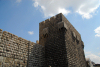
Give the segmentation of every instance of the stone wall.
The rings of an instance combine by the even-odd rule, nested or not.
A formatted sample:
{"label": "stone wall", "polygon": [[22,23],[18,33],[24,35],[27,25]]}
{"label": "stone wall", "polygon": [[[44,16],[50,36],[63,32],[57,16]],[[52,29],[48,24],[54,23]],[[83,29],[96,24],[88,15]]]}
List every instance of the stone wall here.
{"label": "stone wall", "polygon": [[6,31],[2,31],[2,29],[0,29],[0,67],[86,67],[86,62],[84,54],[84,44],[82,40],[81,41],[81,37],[77,30],[73,27],[67,19],[66,19],[61,13],[57,15],[52,17],[51,18],[44,21],[40,23],[39,24],[39,43],[37,40],[37,43],[32,42],[17,36]]}
{"label": "stone wall", "polygon": [[67,26],[67,30],[65,34],[65,41],[67,54],[68,64],[69,67],[86,67],[86,62],[84,52],[84,44],[81,38],[81,36],[78,32],[71,24],[66,18],[67,17],[64,17],[61,13],[62,17],[62,22],[65,22]]}
{"label": "stone wall", "polygon": [[[62,18],[60,14],[59,14],[55,16],[50,18],[51,19],[48,19],[40,23],[39,26],[40,27],[39,30],[39,38],[40,36],[39,41],[41,45],[44,45],[45,49],[45,67],[50,67],[48,66],[55,67],[68,67],[67,55],[65,42],[65,38],[64,33],[65,35],[64,30],[66,29],[62,30],[58,29],[60,28],[59,23],[60,22],[62,21]],[[62,25],[61,23],[60,25]]]}
{"label": "stone wall", "polygon": [[28,63],[29,66],[27,67],[44,67],[44,47],[38,44],[34,44],[36,45],[33,45],[33,48],[30,55],[29,56],[29,65]]}
{"label": "stone wall", "polygon": [[[33,42],[31,42],[29,41],[17,36],[6,31],[2,31],[2,29],[0,29],[0,67],[27,67],[25,66],[29,67],[29,63],[30,64],[35,62],[31,62],[32,60],[30,60],[30,57],[34,60],[36,58],[32,57],[32,54],[34,53],[33,50],[34,52],[33,48],[36,48],[34,49],[41,52],[42,50],[41,49],[43,48],[40,49],[33,47],[37,44]],[[38,45],[38,47],[43,47],[40,45]],[[38,59],[38,61],[40,60],[42,59]],[[36,54],[37,53],[33,54],[36,55]],[[39,58],[42,56],[38,57]]]}
{"label": "stone wall", "polygon": [[51,17],[51,18],[44,21],[39,24],[39,40],[40,44],[44,46],[45,48],[45,66],[47,67],[51,66],[52,67],[86,67],[86,63],[84,53],[84,45],[82,39],[81,41],[81,37],[77,30],[73,27],[67,19],[66,19],[61,13],[53,17]]}

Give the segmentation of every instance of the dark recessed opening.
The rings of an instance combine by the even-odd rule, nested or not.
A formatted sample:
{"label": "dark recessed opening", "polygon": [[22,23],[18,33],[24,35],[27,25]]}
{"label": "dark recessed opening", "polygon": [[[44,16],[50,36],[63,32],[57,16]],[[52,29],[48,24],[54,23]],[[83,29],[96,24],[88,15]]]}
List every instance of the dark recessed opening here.
{"label": "dark recessed opening", "polygon": [[76,40],[77,44],[79,44],[79,42],[80,41]]}
{"label": "dark recessed opening", "polygon": [[43,34],[44,39],[45,38],[48,37],[48,36],[47,32],[46,34]]}

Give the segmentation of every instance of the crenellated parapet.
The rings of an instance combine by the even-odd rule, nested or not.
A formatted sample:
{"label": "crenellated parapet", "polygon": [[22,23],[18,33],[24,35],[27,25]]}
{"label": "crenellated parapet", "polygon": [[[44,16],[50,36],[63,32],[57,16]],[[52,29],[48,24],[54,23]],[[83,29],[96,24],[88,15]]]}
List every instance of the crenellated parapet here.
{"label": "crenellated parapet", "polygon": [[47,67],[52,66],[57,67],[61,66],[59,67],[86,67],[85,63],[85,59],[83,58],[85,58],[83,48],[84,50],[84,45],[82,39],[81,40],[81,35],[79,33],[73,26],[66,18],[62,13],[58,14],[57,15],[50,18],[51,19],[47,19],[44,21],[39,23],[39,42],[41,46],[42,44],[45,48],[45,57],[46,55],[45,62],[46,60],[45,65]]}
{"label": "crenellated parapet", "polygon": [[50,18],[51,19],[46,19],[46,20],[39,23],[39,24],[51,22],[59,19],[60,17],[61,19],[61,15],[62,13],[58,14],[57,15]]}
{"label": "crenellated parapet", "polygon": [[54,16],[39,23],[39,41],[36,41],[36,43],[32,42],[21,37],[19,37],[13,34],[6,31],[3,31],[1,28],[0,31],[0,67],[52,67],[50,66],[55,67],[86,67],[84,52],[84,44],[79,33],[73,26],[66,18],[62,13],[61,13]]}
{"label": "crenellated parapet", "polygon": [[73,27],[73,25],[65,18],[67,17],[64,17],[62,13],[58,14],[57,15],[50,18],[51,19],[46,19],[46,20],[39,23],[39,35],[40,39],[39,39],[41,44],[41,42],[45,42],[41,40],[43,38],[50,37],[50,35],[51,31],[56,33],[60,33],[64,28],[66,30],[66,34],[67,33],[71,36],[72,36],[73,41],[76,41],[77,43],[81,42],[81,37],[77,30]]}

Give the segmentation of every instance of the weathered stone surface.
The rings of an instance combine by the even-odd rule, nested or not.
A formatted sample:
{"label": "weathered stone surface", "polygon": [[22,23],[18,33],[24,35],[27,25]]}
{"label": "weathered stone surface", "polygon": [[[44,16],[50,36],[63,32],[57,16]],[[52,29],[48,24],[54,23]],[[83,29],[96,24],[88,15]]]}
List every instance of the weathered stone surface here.
{"label": "weathered stone surface", "polygon": [[44,21],[40,23],[39,24],[39,41],[37,41],[37,43],[32,42],[17,36],[13,34],[6,31],[2,31],[2,29],[0,29],[0,67],[86,67],[86,63],[84,53],[84,44],[82,40],[81,41],[81,37],[77,30],[73,27],[67,19],[61,14],[61,13],[57,15],[52,17],[51,18]]}
{"label": "weathered stone surface", "polygon": [[[53,17],[49,19],[51,20],[47,21],[48,19],[40,23],[39,24],[39,44],[44,46],[45,48],[45,67],[50,67],[48,66],[55,67],[86,67],[86,63],[84,53],[83,48],[82,44],[83,45],[80,34],[78,32],[70,23],[61,13],[57,15],[56,14],[55,18]],[[45,29],[48,28],[48,31],[47,36],[43,37],[45,36],[42,36],[42,33],[44,33],[44,29]]]}
{"label": "weathered stone surface", "polygon": [[[2,29],[0,29],[0,66],[7,67],[11,67],[9,66],[13,67],[16,66],[20,67],[25,66],[23,67],[28,66],[28,64],[34,63],[32,62],[28,62],[30,61],[29,57],[31,56],[31,57],[34,61],[35,59],[35,58],[30,55],[32,55],[33,46],[36,44],[33,42],[31,42],[22,38],[10,33],[6,31],[2,31]],[[40,51],[36,48],[33,49],[37,49],[35,50]],[[40,45],[41,46],[40,48],[40,50],[42,46]],[[38,45],[37,47],[39,47]]]}

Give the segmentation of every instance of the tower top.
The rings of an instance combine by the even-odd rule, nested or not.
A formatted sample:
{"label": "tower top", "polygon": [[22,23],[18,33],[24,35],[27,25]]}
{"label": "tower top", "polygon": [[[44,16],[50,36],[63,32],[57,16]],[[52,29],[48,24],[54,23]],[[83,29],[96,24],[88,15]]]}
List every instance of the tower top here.
{"label": "tower top", "polygon": [[79,35],[80,38],[81,36],[71,23],[70,23],[62,13],[60,13],[54,16],[49,19],[46,19],[46,20],[39,23],[39,29],[40,27],[43,31],[43,29],[49,27],[50,25],[51,24],[55,26],[57,23],[61,22],[65,22],[67,25],[69,30],[70,29],[72,31],[74,31],[74,33]]}
{"label": "tower top", "polygon": [[50,19],[46,19],[46,20],[39,23],[39,24],[43,24],[54,20],[60,18],[61,19],[63,14],[61,13],[60,13],[56,15],[51,17]]}
{"label": "tower top", "polygon": [[[47,37],[50,36],[51,38],[51,34],[53,35],[55,35],[50,32],[57,33],[59,32],[57,32],[60,28],[64,28],[62,27],[66,28],[67,32],[68,31],[70,32],[68,34],[72,35],[71,34],[75,37],[74,38],[81,41],[81,36],[71,23],[70,23],[62,13],[60,13],[54,16],[49,19],[46,19],[46,20],[39,23],[39,42],[42,46],[44,44],[43,41],[46,41],[44,40],[42,41],[41,38],[42,40],[44,36],[44,39],[47,35]],[[43,44],[40,43],[42,42]]]}

